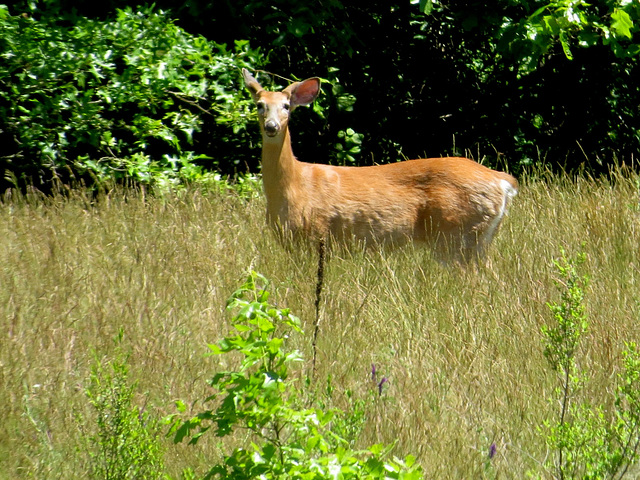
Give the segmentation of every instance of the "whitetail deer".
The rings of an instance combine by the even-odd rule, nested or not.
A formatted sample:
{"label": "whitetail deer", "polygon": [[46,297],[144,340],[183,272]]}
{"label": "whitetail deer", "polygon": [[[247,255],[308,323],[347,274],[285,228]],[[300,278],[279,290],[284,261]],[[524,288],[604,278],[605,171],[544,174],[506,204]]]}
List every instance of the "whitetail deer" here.
{"label": "whitetail deer", "polygon": [[293,154],[288,124],[290,114],[298,106],[312,104],[320,91],[320,81],[317,77],[293,83],[280,92],[267,92],[247,70],[243,69],[244,81],[257,106],[262,139],[262,173],[267,206],[267,220],[283,231],[323,242],[326,238],[347,239],[353,236],[366,242],[400,244],[409,241],[430,242],[442,260],[466,261],[483,255],[502,220],[510,200],[517,194],[518,181],[509,174],[492,170],[466,158],[437,158],[410,160],[378,166],[349,167],[299,162]]}

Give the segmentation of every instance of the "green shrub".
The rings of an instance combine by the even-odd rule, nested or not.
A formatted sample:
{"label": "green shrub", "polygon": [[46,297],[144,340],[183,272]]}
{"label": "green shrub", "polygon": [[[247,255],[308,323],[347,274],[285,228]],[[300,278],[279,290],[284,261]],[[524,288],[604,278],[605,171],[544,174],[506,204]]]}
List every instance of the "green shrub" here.
{"label": "green shrub", "polygon": [[129,381],[128,374],[129,369],[126,356],[120,353],[117,358],[105,363],[96,360],[92,368],[90,383],[86,393],[95,413],[95,432],[88,435],[91,477],[108,480],[145,479],[150,480],[164,478],[163,452],[158,442],[159,437],[160,423],[147,412],[134,404],[134,396],[137,385]]}
{"label": "green shrub", "polygon": [[247,41],[237,41],[233,48],[209,42],[203,37],[190,35],[179,27],[162,11],[117,10],[115,18],[102,21],[76,17],[73,25],[50,18],[36,20],[28,15],[12,16],[5,6],[0,6],[0,140],[4,148],[0,156],[0,171],[10,172],[20,180],[42,184],[52,177],[79,175],[99,180],[129,178],[139,182],[198,180],[204,175],[203,167],[221,167],[231,170],[246,163],[242,156],[249,143],[245,127],[248,122],[250,103],[238,89],[240,67],[252,67],[261,61],[260,50],[252,50]]}
{"label": "green shrub", "polygon": [[549,304],[556,325],[552,327],[544,326],[543,331],[546,343],[545,354],[553,371],[557,373],[560,385],[556,390],[556,397],[551,400],[552,405],[561,405],[557,421],[550,421],[546,423],[547,443],[554,453],[554,458],[546,463],[549,469],[554,472],[554,478],[565,479],[587,479],[622,478],[630,466],[637,461],[640,444],[640,356],[635,343],[628,343],[622,353],[624,369],[618,376],[619,385],[616,391],[613,411],[609,412],[605,406],[596,404],[581,396],[589,379],[588,373],[579,367],[578,357],[580,340],[588,330],[588,320],[585,312],[584,295],[588,280],[587,275],[578,275],[578,268],[585,260],[585,253],[580,253],[574,258],[568,258],[563,251],[561,259],[554,262],[559,276],[556,284],[561,294],[561,302]]}
{"label": "green shrub", "polygon": [[[215,405],[213,409],[204,411],[185,421],[175,420],[172,429],[177,443],[190,436],[190,444],[196,444],[211,428],[217,437],[227,437],[237,431],[250,432],[252,441],[249,446],[238,446],[210,469],[205,478],[301,478],[328,479],[383,478],[411,480],[421,478],[421,469],[410,455],[405,459],[385,459],[392,447],[377,444],[364,451],[353,451],[348,440],[340,436],[332,427],[333,420],[341,415],[340,411],[305,406],[304,387],[290,373],[291,366],[302,361],[301,352],[285,348],[290,332],[300,333],[299,320],[286,309],[279,309],[269,304],[265,278],[252,272],[243,286],[233,294],[228,303],[228,308],[237,312],[233,320],[235,331],[210,347],[214,355],[240,354],[242,358],[237,369],[216,373],[210,383],[215,392],[204,401]],[[182,413],[187,409],[184,403],[178,403]]]}

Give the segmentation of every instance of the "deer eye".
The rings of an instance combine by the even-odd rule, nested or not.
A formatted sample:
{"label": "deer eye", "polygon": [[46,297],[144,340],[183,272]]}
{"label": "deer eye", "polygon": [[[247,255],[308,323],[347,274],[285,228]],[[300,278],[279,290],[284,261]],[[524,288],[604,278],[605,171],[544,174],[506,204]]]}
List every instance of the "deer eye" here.
{"label": "deer eye", "polygon": [[284,103],[283,105],[283,109],[289,111],[290,109],[290,104],[288,103]]}
{"label": "deer eye", "polygon": [[257,106],[258,113],[263,114],[266,108],[266,106],[264,102],[259,102],[258,101]]}

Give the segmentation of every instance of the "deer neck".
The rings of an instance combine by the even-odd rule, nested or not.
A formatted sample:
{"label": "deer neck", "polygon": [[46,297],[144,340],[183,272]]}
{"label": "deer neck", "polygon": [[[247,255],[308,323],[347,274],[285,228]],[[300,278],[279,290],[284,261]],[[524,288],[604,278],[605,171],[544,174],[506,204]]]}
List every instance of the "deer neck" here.
{"label": "deer neck", "polygon": [[299,163],[293,155],[290,136],[288,128],[285,128],[281,135],[274,137],[269,137],[263,134],[262,163],[262,172],[265,194],[267,201],[267,206],[270,215],[277,215],[281,212],[281,208],[287,203],[289,197],[293,192],[300,176],[300,167]]}

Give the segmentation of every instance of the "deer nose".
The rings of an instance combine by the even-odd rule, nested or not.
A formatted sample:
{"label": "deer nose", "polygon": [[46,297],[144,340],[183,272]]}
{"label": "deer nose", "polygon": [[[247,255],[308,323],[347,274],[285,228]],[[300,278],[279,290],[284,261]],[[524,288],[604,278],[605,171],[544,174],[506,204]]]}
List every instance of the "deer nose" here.
{"label": "deer nose", "polygon": [[267,136],[273,137],[274,136],[278,133],[280,126],[276,121],[272,120],[267,120],[264,125],[264,129]]}

